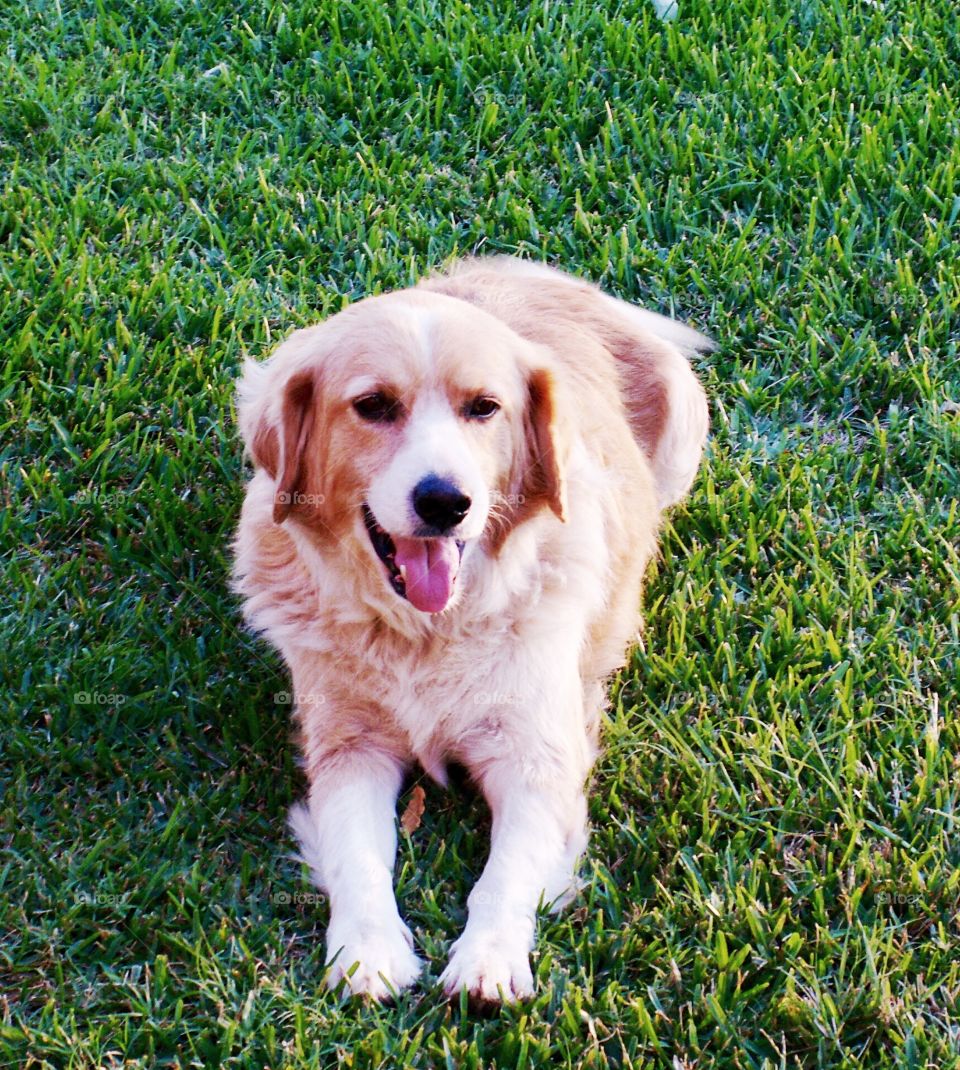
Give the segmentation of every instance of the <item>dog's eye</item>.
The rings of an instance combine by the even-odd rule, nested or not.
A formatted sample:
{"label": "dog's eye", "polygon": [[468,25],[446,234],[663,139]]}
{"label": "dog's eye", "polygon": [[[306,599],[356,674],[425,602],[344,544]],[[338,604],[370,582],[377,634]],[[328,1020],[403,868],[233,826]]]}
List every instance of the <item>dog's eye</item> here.
{"label": "dog's eye", "polygon": [[495,398],[487,396],[478,396],[470,401],[465,407],[464,412],[468,418],[484,420],[490,418],[500,409],[500,405]]}
{"label": "dog's eye", "polygon": [[381,392],[376,392],[353,400],[353,408],[362,419],[372,422],[394,422],[400,414],[400,407],[397,399]]}

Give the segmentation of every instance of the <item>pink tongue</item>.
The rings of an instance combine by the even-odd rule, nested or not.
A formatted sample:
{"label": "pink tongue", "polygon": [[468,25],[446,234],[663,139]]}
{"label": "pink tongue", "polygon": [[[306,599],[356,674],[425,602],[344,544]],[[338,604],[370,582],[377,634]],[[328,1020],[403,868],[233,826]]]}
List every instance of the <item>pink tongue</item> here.
{"label": "pink tongue", "polygon": [[451,597],[460,559],[455,540],[451,538],[419,539],[394,536],[396,565],[405,567],[407,599],[419,610],[430,613],[438,613],[445,608]]}

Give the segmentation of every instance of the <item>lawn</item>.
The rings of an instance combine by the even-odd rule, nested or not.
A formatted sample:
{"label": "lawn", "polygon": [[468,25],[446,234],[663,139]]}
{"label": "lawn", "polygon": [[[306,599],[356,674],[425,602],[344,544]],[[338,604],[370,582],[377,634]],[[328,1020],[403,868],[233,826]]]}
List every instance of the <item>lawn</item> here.
{"label": "lawn", "polygon": [[[3,719],[0,890],[0,1065],[31,1067],[674,1067],[952,1067],[960,1063],[960,733],[957,722],[960,633],[960,90],[960,15],[955,5],[914,0],[680,0],[679,19],[661,24],[648,3],[327,2],[35,0],[3,7],[0,245]],[[285,335],[367,294],[407,284],[454,254],[475,249],[546,259],[711,333],[721,347],[699,362],[714,421],[708,457],[689,501],[674,513],[648,584],[646,639],[617,681],[592,791],[593,836],[579,902],[540,927],[535,1001],[485,1018],[444,1002],[436,983],[486,851],[487,817],[478,799],[427,784],[424,823],[400,841],[398,898],[429,966],[422,985],[390,1007],[342,1004],[322,989],[325,907],[291,854],[284,813],[304,789],[289,735],[285,672],[270,648],[244,631],[226,577],[245,470],[234,422],[231,386],[244,355],[263,356]]]}

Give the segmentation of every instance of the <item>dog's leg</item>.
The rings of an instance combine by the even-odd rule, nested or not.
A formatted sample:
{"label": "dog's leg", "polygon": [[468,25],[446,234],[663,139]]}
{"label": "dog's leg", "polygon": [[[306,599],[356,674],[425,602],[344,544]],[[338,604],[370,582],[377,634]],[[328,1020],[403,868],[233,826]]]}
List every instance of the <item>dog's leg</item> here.
{"label": "dog's leg", "polygon": [[529,763],[503,759],[488,765],[481,777],[482,788],[491,807],[493,823],[489,861],[468,899],[469,916],[465,929],[451,949],[451,957],[441,979],[448,994],[453,995],[465,986],[472,995],[488,1001],[510,1001],[531,995],[534,988],[528,957],[534,941],[536,908],[541,899],[547,904],[572,894],[576,860],[586,844],[586,814],[582,770],[563,775],[554,771],[549,778],[532,775]]}
{"label": "dog's leg", "polygon": [[349,992],[384,999],[414,982],[422,965],[414,953],[411,933],[400,917],[393,890],[392,873],[396,849],[395,808],[403,771],[400,761],[378,750],[353,749],[331,755],[317,768],[310,769],[311,785],[307,803],[292,807],[289,821],[301,844],[303,858],[310,864],[317,884],[329,896],[330,918],[327,936],[328,987],[335,988],[345,977]]}

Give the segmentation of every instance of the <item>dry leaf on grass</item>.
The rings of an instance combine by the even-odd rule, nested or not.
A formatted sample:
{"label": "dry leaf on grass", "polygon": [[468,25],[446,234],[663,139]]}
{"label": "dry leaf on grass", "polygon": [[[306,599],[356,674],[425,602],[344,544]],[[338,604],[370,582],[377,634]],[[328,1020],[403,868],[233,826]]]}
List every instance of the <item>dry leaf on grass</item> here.
{"label": "dry leaf on grass", "polygon": [[401,828],[408,834],[412,834],[420,825],[422,816],[425,810],[425,791],[419,784],[413,788],[410,798],[400,821]]}

